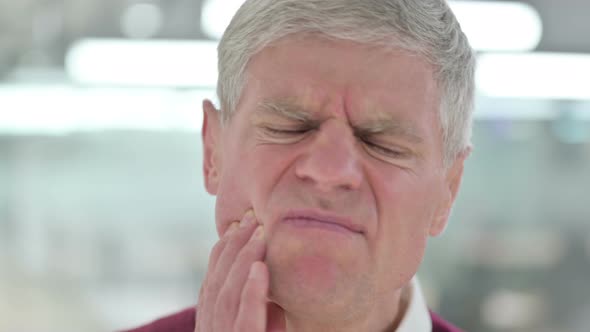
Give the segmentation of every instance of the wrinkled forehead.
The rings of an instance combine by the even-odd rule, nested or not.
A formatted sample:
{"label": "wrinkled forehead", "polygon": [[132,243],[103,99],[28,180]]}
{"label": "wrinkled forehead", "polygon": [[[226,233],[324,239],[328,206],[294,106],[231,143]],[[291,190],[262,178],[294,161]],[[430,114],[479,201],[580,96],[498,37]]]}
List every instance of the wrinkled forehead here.
{"label": "wrinkled forehead", "polygon": [[239,107],[256,121],[290,123],[286,120],[315,125],[331,118],[339,118],[348,123],[355,132],[367,134],[384,133],[416,143],[427,144],[437,141],[440,136],[438,116],[438,87],[433,78],[432,67],[427,61],[408,52],[343,41],[328,41],[315,38],[296,38],[283,40],[266,48],[254,57],[248,67],[248,81]]}
{"label": "wrinkled forehead", "polygon": [[282,39],[266,47],[255,55],[248,64],[245,87],[242,96],[257,97],[256,104],[267,100],[283,106],[287,109],[299,107],[318,109],[316,108],[361,109],[375,117],[381,117],[394,109],[433,108],[434,113],[438,110],[439,88],[434,76],[434,67],[424,58],[407,51],[348,41],[327,39],[314,36],[299,35]]}

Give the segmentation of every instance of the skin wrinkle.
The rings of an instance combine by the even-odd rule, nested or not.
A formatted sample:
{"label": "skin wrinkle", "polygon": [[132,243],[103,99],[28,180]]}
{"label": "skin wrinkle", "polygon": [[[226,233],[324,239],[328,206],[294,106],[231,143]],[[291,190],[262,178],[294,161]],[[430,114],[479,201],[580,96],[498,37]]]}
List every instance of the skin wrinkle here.
{"label": "skin wrinkle", "polygon": [[[265,229],[267,249],[266,263],[270,273],[270,298],[284,309],[288,326],[294,330],[325,331],[379,331],[394,323],[401,313],[399,301],[401,292],[418,269],[429,235],[437,235],[447,220],[435,218],[444,213],[454,179],[439,171],[443,156],[436,109],[439,96],[430,66],[421,59],[388,49],[368,48],[356,43],[306,38],[284,41],[262,51],[251,60],[248,69],[249,80],[232,121],[218,133],[220,160],[218,181],[209,181],[208,192],[218,195],[216,213],[219,230],[229,220],[234,220],[251,206]],[[344,216],[362,224],[367,230],[362,236],[344,237],[318,230],[297,230],[281,222],[281,216],[287,209],[314,208]],[[420,137],[421,144],[407,138],[393,137],[392,143],[416,147],[422,156],[409,161],[398,157],[386,162],[367,154],[358,137],[359,125],[378,131],[413,133]],[[294,144],[280,144],[261,133],[259,125],[275,125],[279,128],[300,126],[303,119],[321,122],[318,127]],[[286,117],[282,113],[294,111],[280,102],[286,100],[308,113]],[[214,109],[206,119],[213,122],[219,114]],[[386,126],[377,121],[385,117],[393,120]],[[462,159],[456,163],[462,167]],[[355,318],[343,321],[343,317]]]}
{"label": "skin wrinkle", "polygon": [[[400,119],[395,119],[394,115],[388,115],[384,112],[380,112],[376,110],[366,111],[367,114],[378,114],[370,117],[374,119],[369,120],[362,124],[356,126],[351,124],[355,132],[359,133],[359,135],[365,135],[384,134],[392,136],[400,136],[414,143],[423,143],[422,137],[418,134],[418,130],[413,127],[409,124],[405,123]],[[282,100],[266,100],[260,103],[259,112],[274,115],[278,115],[304,123],[312,123],[314,124],[322,122],[322,118],[318,119],[314,118],[314,114],[308,111],[303,107],[299,106],[296,102],[288,99]],[[349,117],[349,123],[351,122]]]}
{"label": "skin wrinkle", "polygon": [[260,103],[260,107],[256,110],[259,112],[266,113],[273,115],[278,115],[283,116],[287,118],[293,119],[304,123],[314,121],[313,116],[305,108],[300,106],[295,102],[287,99],[281,100],[276,100],[268,99],[270,100],[265,100]]}
{"label": "skin wrinkle", "polygon": [[[366,112],[366,114],[370,114],[369,119],[358,125],[354,125],[352,120],[348,117],[346,118],[356,137],[365,141],[371,141],[375,144],[379,144],[391,145],[398,140],[413,147],[422,145],[424,141],[416,128],[391,114],[375,110]],[[262,101],[256,111],[256,115],[253,122],[259,126],[272,127],[271,121],[264,118],[267,116],[271,119],[276,117],[296,121],[297,126],[287,123],[282,123],[275,125],[276,129],[285,130],[298,130],[305,131],[317,129],[326,118],[321,112],[314,113],[299,105],[295,98],[284,98],[275,100],[271,99]],[[419,149],[411,148],[411,153],[417,156],[421,156]],[[293,140],[294,143],[299,140]]]}
{"label": "skin wrinkle", "polygon": [[[239,8],[219,42],[217,93],[222,109],[219,113],[209,101],[202,103],[205,111],[203,128],[205,185],[208,192],[217,196],[215,222],[222,235],[229,221],[240,219],[246,210],[252,209],[265,232],[266,257],[257,256],[257,267],[263,267],[259,285],[271,286],[267,295],[262,288],[251,297],[241,283],[227,282],[228,287],[241,294],[242,317],[258,321],[258,328],[233,324],[237,331],[261,331],[265,312],[288,331],[386,332],[397,328],[407,306],[403,293],[421,262],[427,239],[442,232],[460,180],[470,138],[474,83],[474,54],[446,2],[437,0],[413,1],[248,0]],[[282,217],[291,209],[312,209],[347,219],[363,229],[360,236],[339,237],[327,230],[290,228]],[[304,119],[287,105],[268,105],[282,108],[258,113],[262,101],[287,99],[310,116]],[[224,317],[200,316],[202,322],[209,318],[220,323],[221,330],[229,331],[234,315],[230,313]],[[251,260],[236,259],[233,265],[246,266]],[[267,312],[262,305],[269,294],[271,303]],[[200,332],[217,330],[204,323]],[[221,120],[221,126],[206,125]],[[236,301],[237,295],[224,298]]]}
{"label": "skin wrinkle", "polygon": [[436,67],[436,79],[440,81],[443,97],[441,114],[446,144],[445,167],[449,166],[458,154],[470,145],[470,117],[473,101],[475,55],[453,14],[444,2],[418,1],[410,4],[402,2],[384,4],[371,1],[354,1],[330,3],[320,0],[304,5],[297,1],[279,2],[271,0],[245,2],[238,12],[220,43],[220,81],[217,88],[224,108],[229,105],[228,111],[233,112],[238,109],[239,100],[247,80],[247,64],[256,53],[286,36],[319,36],[333,40],[349,40],[361,43],[371,44],[375,47],[402,48],[424,59]]}

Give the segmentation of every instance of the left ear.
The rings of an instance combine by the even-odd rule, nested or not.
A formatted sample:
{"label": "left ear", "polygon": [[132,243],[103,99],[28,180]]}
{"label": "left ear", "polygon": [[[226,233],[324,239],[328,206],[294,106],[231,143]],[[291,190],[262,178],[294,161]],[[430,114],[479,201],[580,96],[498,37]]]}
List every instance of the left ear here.
{"label": "left ear", "polygon": [[437,236],[441,234],[447,226],[449,217],[461,183],[464,167],[464,163],[471,152],[471,148],[467,148],[457,156],[453,163],[449,168],[445,170],[445,175],[443,193],[444,197],[441,201],[433,222],[430,226],[429,233],[430,236]]}

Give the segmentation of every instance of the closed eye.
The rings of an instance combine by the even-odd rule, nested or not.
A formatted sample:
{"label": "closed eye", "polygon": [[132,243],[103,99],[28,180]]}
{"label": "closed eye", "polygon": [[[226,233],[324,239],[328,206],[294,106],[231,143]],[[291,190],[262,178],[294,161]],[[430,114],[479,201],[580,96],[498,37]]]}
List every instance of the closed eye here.
{"label": "closed eye", "polygon": [[300,135],[304,134],[310,130],[308,129],[283,129],[268,127],[263,127],[263,130],[267,133],[276,136],[293,136]]}
{"label": "closed eye", "polygon": [[305,139],[314,128],[295,126],[297,127],[283,127],[264,125],[259,126],[258,135],[259,139],[266,144],[293,144]]}
{"label": "closed eye", "polygon": [[390,158],[396,158],[398,159],[402,158],[406,158],[410,156],[410,152],[399,149],[394,149],[388,148],[373,142],[369,140],[363,140],[363,142],[367,148],[371,150],[372,152],[377,153],[382,156]]}

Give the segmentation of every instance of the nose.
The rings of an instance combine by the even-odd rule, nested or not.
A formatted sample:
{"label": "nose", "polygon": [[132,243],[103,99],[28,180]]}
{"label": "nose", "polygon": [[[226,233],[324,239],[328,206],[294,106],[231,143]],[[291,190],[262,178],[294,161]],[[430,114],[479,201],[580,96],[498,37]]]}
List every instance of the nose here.
{"label": "nose", "polygon": [[361,184],[363,176],[362,169],[357,149],[356,139],[349,125],[329,120],[320,126],[302,156],[296,161],[295,168],[295,173],[298,178],[304,181],[309,182],[316,186],[320,191],[327,192],[334,190],[354,190],[359,188]]}

